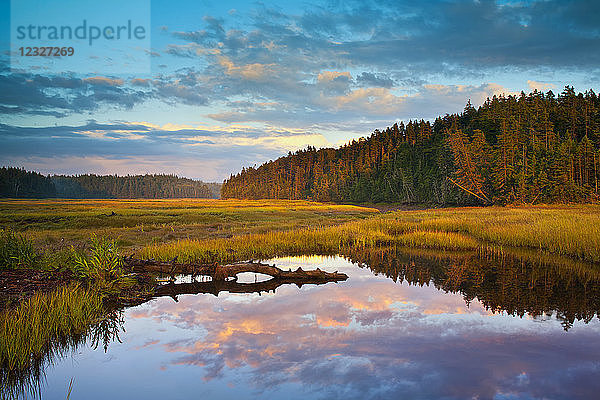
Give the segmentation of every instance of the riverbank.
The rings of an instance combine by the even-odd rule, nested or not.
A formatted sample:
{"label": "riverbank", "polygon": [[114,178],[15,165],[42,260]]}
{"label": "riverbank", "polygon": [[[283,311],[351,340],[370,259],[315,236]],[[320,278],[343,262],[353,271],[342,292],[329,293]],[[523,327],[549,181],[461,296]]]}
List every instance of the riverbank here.
{"label": "riverbank", "polygon": [[181,199],[176,200],[0,200],[0,226],[15,236],[10,242],[17,245],[4,268],[30,267],[51,273],[59,271],[66,264],[72,263],[73,254],[90,252],[90,237],[111,237],[122,254],[140,258],[170,261],[176,257],[179,262],[227,262],[303,253],[335,253],[348,247],[399,246],[445,250],[485,250],[524,249],[594,263],[600,262],[600,205],[552,205],[509,207],[475,207],[399,210],[384,212],[368,207],[279,200],[258,201]]}

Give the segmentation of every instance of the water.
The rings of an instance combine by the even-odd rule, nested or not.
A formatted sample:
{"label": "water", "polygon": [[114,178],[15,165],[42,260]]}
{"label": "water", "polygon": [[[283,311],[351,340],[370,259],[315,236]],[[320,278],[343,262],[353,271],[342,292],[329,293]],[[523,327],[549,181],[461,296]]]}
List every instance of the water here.
{"label": "water", "polygon": [[[43,398],[64,400],[71,377],[73,381],[72,399],[141,398],[146,399],[340,399],[406,398],[411,399],[593,399],[600,393],[600,322],[597,317],[600,287],[595,270],[572,272],[556,267],[479,260],[475,257],[410,256],[384,253],[352,257],[358,264],[345,258],[316,256],[273,259],[269,261],[283,269],[292,268],[337,270],[350,276],[346,282],[302,286],[284,285],[268,293],[230,293],[185,295],[159,298],[124,311],[121,338],[110,342],[106,350],[84,346],[46,369],[42,390]],[[254,282],[253,276],[245,276],[246,282]]]}

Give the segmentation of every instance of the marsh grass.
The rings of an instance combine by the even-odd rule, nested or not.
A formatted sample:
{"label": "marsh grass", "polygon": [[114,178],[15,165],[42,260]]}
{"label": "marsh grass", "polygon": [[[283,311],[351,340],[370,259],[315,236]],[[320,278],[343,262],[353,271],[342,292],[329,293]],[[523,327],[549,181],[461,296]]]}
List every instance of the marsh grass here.
{"label": "marsh grass", "polygon": [[478,245],[477,241],[458,233],[411,230],[407,229],[397,233],[399,226],[406,227],[393,221],[366,220],[361,223],[353,222],[340,226],[256,234],[242,235],[227,239],[197,240],[181,240],[163,244],[148,245],[139,252],[139,257],[160,260],[171,260],[175,258],[180,262],[228,262],[247,259],[261,259],[281,256],[307,254],[331,254],[340,252],[350,247],[360,248],[393,245],[427,247],[439,249],[475,249]]}
{"label": "marsh grass", "polygon": [[591,262],[600,262],[600,205],[571,205],[567,206],[505,207],[468,208],[437,210],[429,212],[423,211],[393,214],[395,218],[401,221],[410,219],[422,229],[455,232],[471,237],[484,245],[492,245],[498,247],[527,248],[540,250],[553,254],[562,255]]}
{"label": "marsh grass", "polygon": [[176,257],[183,262],[218,262],[312,253],[335,253],[351,247],[401,246],[447,250],[472,250],[509,251],[521,248],[592,262],[600,262],[600,206],[570,206],[566,207],[478,208],[466,208],[414,211],[398,211],[334,226],[266,233],[241,235],[228,238],[205,240],[188,239],[148,245],[139,251],[140,257],[164,260],[170,260]]}
{"label": "marsh grass", "polygon": [[21,227],[19,233],[24,235],[46,254],[47,264],[69,264],[72,254],[66,251],[73,246],[80,250],[85,249],[91,233],[119,239],[115,242],[125,251],[143,257],[170,260],[177,256],[180,261],[212,262],[276,256],[283,254],[304,254],[317,251],[336,252],[347,246],[359,247],[389,245],[448,250],[503,249],[514,248],[529,249],[596,263],[600,262],[600,205],[568,205],[517,207],[454,208],[391,212],[383,214],[372,208],[285,200],[178,200],[0,200],[0,222],[9,227]]}
{"label": "marsh grass", "polygon": [[304,201],[274,200],[212,200],[190,199],[150,200],[57,200],[0,200],[0,225],[25,234],[39,248],[53,253],[74,246],[80,248],[85,246],[90,236],[94,234],[118,238],[119,245],[126,250],[134,250],[150,243],[155,240],[170,241],[181,239],[206,239],[227,237],[241,234],[302,229],[323,225],[338,225],[352,220],[365,218],[379,213],[376,209],[347,205],[326,204]]}
{"label": "marsh grass", "polygon": [[103,316],[104,310],[101,297],[96,291],[83,289],[77,285],[63,286],[51,293],[39,293],[19,304],[16,308],[5,310],[0,313],[0,381],[3,396],[7,398],[16,398],[23,393],[36,393],[46,365],[69,354],[86,340],[91,325]]}
{"label": "marsh grass", "polygon": [[86,331],[90,324],[102,315],[103,311],[102,298],[95,291],[83,289],[76,285],[62,287],[49,294],[39,293],[22,302],[14,309],[3,311],[0,317],[0,358],[3,366],[13,369],[28,365],[33,359],[45,353],[48,345],[52,339],[62,337],[73,337]]}
{"label": "marsh grass", "polygon": [[28,238],[9,229],[5,230],[1,229],[0,232],[0,269],[10,269],[26,267],[35,267],[38,265],[40,258],[35,250],[32,242]]}
{"label": "marsh grass", "polygon": [[72,251],[72,261],[70,267],[78,277],[93,285],[98,289],[98,285],[105,285],[108,283],[121,284],[124,280],[124,274],[123,267],[124,263],[123,258],[119,253],[117,240],[102,236],[93,235],[90,239],[91,244],[89,254],[84,251],[79,251],[73,248]]}

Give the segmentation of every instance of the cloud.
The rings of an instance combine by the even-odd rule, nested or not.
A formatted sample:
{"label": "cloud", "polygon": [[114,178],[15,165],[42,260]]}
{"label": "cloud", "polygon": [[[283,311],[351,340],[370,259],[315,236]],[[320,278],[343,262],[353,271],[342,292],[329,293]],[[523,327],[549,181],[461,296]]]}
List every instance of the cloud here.
{"label": "cloud", "polygon": [[147,92],[122,86],[123,80],[99,76],[81,79],[74,76],[48,76],[30,73],[13,73],[11,74],[0,74],[0,104],[5,112],[22,114],[64,116],[70,114],[96,110],[104,106],[112,108],[131,109],[134,105],[144,101],[150,96]]}
{"label": "cloud", "polygon": [[554,84],[550,83],[539,82],[531,80],[527,80],[527,83],[530,89],[544,92],[553,89],[555,89],[556,86]]}
{"label": "cloud", "polygon": [[109,78],[110,77],[94,76],[96,77],[84,78],[82,81],[85,83],[89,83],[93,85],[110,86],[119,86],[123,85],[123,80],[121,79]]}
{"label": "cloud", "polygon": [[[174,32],[173,36],[186,42],[177,46],[190,46],[183,55],[200,58],[207,63],[206,69],[196,69],[194,73],[205,78],[200,88],[207,105],[224,98],[230,100],[231,108],[208,115],[222,121],[261,121],[294,123],[301,120],[297,115],[303,115],[306,127],[336,118],[342,125],[350,116],[339,111],[362,110],[361,118],[370,120],[387,118],[388,123],[405,116],[412,99],[422,107],[424,117],[430,118],[448,112],[460,111],[471,94],[472,103],[483,102],[487,93],[496,94],[491,81],[478,93],[468,93],[458,85],[443,84],[452,90],[439,91],[434,103],[443,107],[432,107],[416,97],[425,98],[431,94],[437,79],[476,77],[486,82],[485,76],[492,78],[501,69],[512,67],[520,71],[543,68],[595,69],[597,64],[586,56],[593,43],[600,40],[591,28],[584,31],[572,29],[569,22],[581,17],[582,9],[569,3],[539,2],[505,4],[489,2],[424,2],[414,3],[380,2],[348,2],[343,4],[309,7],[299,15],[289,14],[279,9],[259,6],[244,24],[217,18],[204,18],[204,28],[187,32]],[[240,103],[277,103],[279,112],[253,106],[237,107],[231,100],[235,98]],[[463,97],[459,105],[454,102],[456,93]],[[480,84],[462,84],[466,87],[474,87]],[[553,7],[559,11],[552,13],[546,12]],[[564,57],[556,57],[561,52],[569,53]],[[452,98],[443,108],[447,95]],[[365,126],[364,135],[372,128]]]}
{"label": "cloud", "polygon": [[396,82],[386,74],[378,74],[367,72],[363,72],[357,76],[356,80],[359,85],[369,87],[377,87],[390,88],[396,85]]}
{"label": "cloud", "polygon": [[135,86],[137,86],[148,87],[150,84],[150,79],[147,79],[135,78],[131,80],[131,84]]}
{"label": "cloud", "polygon": [[[177,42],[166,45],[162,55],[200,61],[169,75],[134,79],[125,84],[120,78],[100,77],[75,78],[38,76],[30,82],[31,91],[16,99],[3,99],[1,111],[13,114],[24,113],[58,116],[95,110],[103,106],[130,109],[151,97],[169,103],[199,106],[220,105],[220,101],[229,102],[242,96],[248,102],[280,104],[282,119],[308,108],[335,104],[329,112],[337,112],[344,102],[350,104],[364,93],[379,88],[415,93],[429,90],[423,84],[438,84],[440,79],[478,77],[484,82],[490,82],[499,69],[511,68],[521,71],[543,68],[564,68],[592,72],[598,69],[600,53],[588,50],[600,46],[600,33],[589,17],[599,7],[593,3],[559,2],[553,0],[514,3],[478,2],[347,2],[338,4],[310,5],[298,15],[260,5],[244,17],[238,12],[223,18],[204,16],[195,30],[167,32]],[[374,97],[384,102],[390,122],[398,118],[396,100],[383,90]],[[375,107],[366,107],[364,117],[368,119],[384,114]],[[240,111],[234,107],[214,114],[235,114]],[[53,93],[47,89],[57,87],[75,93]],[[16,84],[2,92],[19,92]],[[92,94],[86,92],[85,83],[92,84]],[[442,113],[460,110],[448,107]]]}
{"label": "cloud", "polygon": [[334,71],[324,71],[320,73],[319,72],[317,79],[320,82],[329,82],[331,81],[340,79],[341,80],[348,81],[352,79],[350,73],[346,71],[342,72]]}
{"label": "cloud", "polygon": [[360,88],[352,91],[345,95],[332,98],[333,102],[332,106],[337,109],[342,109],[355,111],[364,110],[370,115],[375,115],[379,113],[386,115],[398,113],[404,100],[402,97],[392,94],[388,89],[382,88]]}
{"label": "cloud", "polygon": [[211,181],[221,181],[233,171],[248,165],[264,162],[288,151],[303,148],[308,144],[319,147],[331,144],[320,134],[272,126],[253,126],[240,124],[218,125],[183,125],[171,124],[159,125],[142,122],[102,124],[92,121],[80,126],[22,127],[0,124],[0,164],[20,166],[45,173],[76,173],[121,174],[125,171],[129,173],[174,173],[183,176]]}
{"label": "cloud", "polygon": [[229,75],[233,75],[240,76],[246,79],[256,80],[260,80],[264,78],[270,72],[270,68],[275,64],[264,65],[266,64],[254,63],[240,66],[236,66],[231,60],[221,55],[218,59],[221,66],[225,68],[225,73]]}

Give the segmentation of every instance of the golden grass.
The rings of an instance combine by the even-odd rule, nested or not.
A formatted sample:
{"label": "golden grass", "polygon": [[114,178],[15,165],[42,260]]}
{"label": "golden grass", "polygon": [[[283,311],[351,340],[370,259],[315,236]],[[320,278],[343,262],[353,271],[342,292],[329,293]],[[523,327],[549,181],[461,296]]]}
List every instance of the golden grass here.
{"label": "golden grass", "polygon": [[376,209],[346,205],[336,205],[303,201],[269,200],[244,201],[238,200],[170,199],[166,200],[0,200],[0,227],[11,228],[18,232],[25,232],[36,245],[55,250],[73,245],[84,246],[93,233],[119,239],[120,246],[125,249],[134,249],[156,241],[171,241],[181,239],[209,239],[249,233],[264,233],[273,231],[302,229],[312,227],[337,225],[356,219],[365,218],[378,213]]}
{"label": "golden grass", "polygon": [[592,262],[600,262],[600,207],[588,205],[550,207],[546,206],[526,207],[459,208],[415,211],[398,211],[362,220],[349,222],[338,226],[244,235],[227,238],[207,240],[183,240],[147,246],[139,252],[140,257],[170,260],[177,256],[180,261],[208,262],[270,257],[295,254],[338,252],[349,247],[367,247],[395,245],[450,250],[499,249],[503,247],[537,249],[546,252]]}
{"label": "golden grass", "polygon": [[563,206],[463,208],[399,213],[392,214],[400,221],[410,221],[418,225],[420,229],[462,233],[469,236],[483,244],[488,245],[537,249],[592,262],[600,262],[600,205],[570,205]]}
{"label": "golden grass", "polygon": [[309,253],[329,253],[338,248],[334,235],[327,234],[334,228],[316,228],[279,232],[275,231],[266,233],[242,235],[227,239],[213,239],[207,240],[185,239],[162,244],[155,244],[147,246],[139,252],[139,256],[143,258],[162,260],[171,260],[176,257],[179,262],[196,262],[200,263],[219,262],[226,262],[244,259],[258,259],[278,256]]}
{"label": "golden grass", "polygon": [[102,298],[94,292],[82,289],[76,286],[65,286],[49,294],[39,293],[19,304],[16,309],[5,310],[0,315],[0,365],[9,370],[20,368],[25,368],[35,360],[61,349],[50,348],[54,339],[61,338],[64,344],[65,338],[76,337],[85,333],[93,321],[101,316],[103,312]]}
{"label": "golden grass", "polygon": [[411,230],[407,229],[398,234],[398,228],[409,228],[403,224],[391,219],[375,218],[367,220],[352,222],[339,226],[245,235],[236,236],[228,239],[194,240],[183,240],[146,246],[137,254],[143,258],[162,260],[173,260],[176,256],[179,262],[227,262],[245,259],[261,259],[279,256],[313,253],[320,254],[337,253],[349,247],[370,247],[396,245],[426,247],[440,249],[475,249],[478,245],[477,241],[459,233]]}
{"label": "golden grass", "polygon": [[574,205],[437,209],[410,211],[398,211],[382,214],[373,208],[284,200],[234,200],[171,199],[167,200],[0,200],[0,225],[23,232],[36,244],[52,251],[73,245],[85,246],[92,233],[117,238],[122,249],[153,258],[204,261],[267,257],[289,253],[334,252],[345,246],[368,246],[391,245],[452,250],[469,250],[491,247],[527,248],[592,262],[600,262],[600,205]]}

